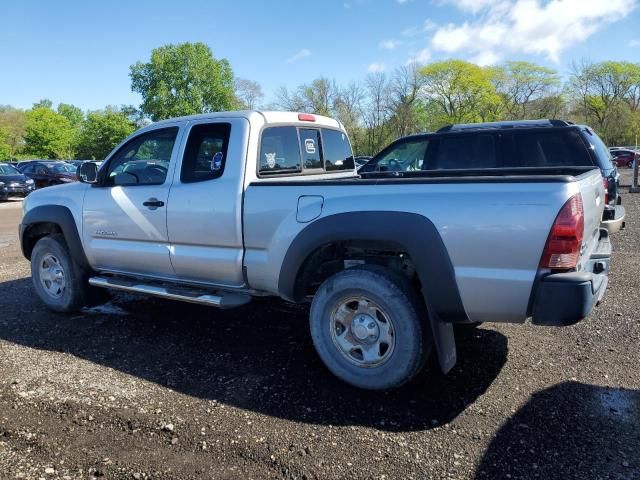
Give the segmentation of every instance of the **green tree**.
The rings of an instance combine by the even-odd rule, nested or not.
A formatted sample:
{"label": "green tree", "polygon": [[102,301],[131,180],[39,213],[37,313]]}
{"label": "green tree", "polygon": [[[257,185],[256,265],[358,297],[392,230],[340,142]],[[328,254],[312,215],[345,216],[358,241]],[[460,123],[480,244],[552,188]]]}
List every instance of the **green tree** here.
{"label": "green tree", "polygon": [[420,71],[424,78],[424,84],[423,89],[426,103],[431,102],[439,107],[438,112],[438,123],[442,124],[494,120],[497,105],[502,102],[492,82],[494,71],[462,60],[447,60],[433,63],[424,67]]}
{"label": "green tree", "polygon": [[153,50],[149,63],[138,62],[130,67],[130,75],[132,82],[132,91],[139,93],[142,97],[141,110],[154,121],[184,115],[233,109],[237,102],[234,93],[234,79],[231,67],[227,60],[214,58],[211,49],[203,43],[183,43],[177,45],[169,44]]}
{"label": "green tree", "polygon": [[32,109],[35,110],[41,108],[47,108],[52,109],[53,107],[53,102],[49,99],[42,99],[35,103],[34,102]]}
{"label": "green tree", "polygon": [[640,64],[628,62],[609,61],[594,63],[584,61],[580,64],[574,64],[569,87],[571,93],[574,100],[574,114],[581,120],[593,126],[608,144],[627,143],[630,139],[625,139],[625,133],[631,129],[635,112],[639,106]]}
{"label": "green tree", "polygon": [[506,118],[511,119],[523,119],[536,117],[538,112],[534,108],[539,100],[556,93],[561,84],[560,77],[555,70],[524,61],[508,61],[502,68],[504,75],[499,90],[505,97]]}
{"label": "green tree", "polygon": [[68,159],[73,157],[74,129],[68,119],[48,108],[41,107],[27,112],[26,115],[25,134],[24,138],[25,144],[25,153],[34,157],[43,158]]}
{"label": "green tree", "polygon": [[0,161],[6,161],[11,159],[11,150],[9,144],[9,133],[6,128],[0,127]]}
{"label": "green tree", "polygon": [[70,104],[60,103],[57,108],[57,112],[68,120],[74,128],[79,128],[81,125],[84,118],[84,114],[80,108]]}
{"label": "green tree", "polygon": [[107,107],[104,111],[98,111],[88,112],[80,130],[78,139],[77,150],[78,158],[103,160],[111,150],[136,129],[136,126],[132,120],[128,118],[127,112],[111,107]]}
{"label": "green tree", "polygon": [[6,159],[16,159],[24,145],[24,140],[26,116],[24,111],[8,106],[0,106],[0,127],[4,132],[2,143],[4,144],[3,150],[8,153],[5,154]]}

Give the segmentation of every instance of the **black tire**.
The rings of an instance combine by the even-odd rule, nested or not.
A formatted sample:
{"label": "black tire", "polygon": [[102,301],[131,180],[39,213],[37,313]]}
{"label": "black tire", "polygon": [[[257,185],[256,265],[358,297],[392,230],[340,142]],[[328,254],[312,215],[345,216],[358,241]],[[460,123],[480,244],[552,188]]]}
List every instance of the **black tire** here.
{"label": "black tire", "polygon": [[[310,313],[310,326],[313,343],[319,355],[329,370],[336,376],[347,383],[359,388],[371,390],[390,390],[400,387],[416,376],[423,367],[432,347],[431,333],[425,313],[408,282],[384,268],[375,266],[365,266],[345,270],[333,275],[322,284],[314,296]],[[382,363],[373,365],[358,364],[361,360],[348,355],[335,339],[337,334],[335,328],[334,311],[353,298],[363,298],[378,306],[392,326],[393,336],[393,347],[388,346]],[[353,326],[357,314],[348,322]],[[354,333],[350,335],[352,339],[357,340]],[[358,354],[356,348],[353,355]]]}
{"label": "black tire", "polygon": [[[63,236],[57,234],[41,238],[34,246],[31,257],[31,269],[33,286],[42,302],[51,310],[58,312],[69,312],[76,311],[83,307],[104,302],[109,297],[103,292],[98,292],[88,284],[86,276],[73,260]],[[50,281],[44,281],[45,275],[41,276],[42,268],[46,265],[52,265],[57,270],[62,270],[63,288]],[[58,289],[55,295],[50,291]],[[46,285],[52,285],[48,291]]]}

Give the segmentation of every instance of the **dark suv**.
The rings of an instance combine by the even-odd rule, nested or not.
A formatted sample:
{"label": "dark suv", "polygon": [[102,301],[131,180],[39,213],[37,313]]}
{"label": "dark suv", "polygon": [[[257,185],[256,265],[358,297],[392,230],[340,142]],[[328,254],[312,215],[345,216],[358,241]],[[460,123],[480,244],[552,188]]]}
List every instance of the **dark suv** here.
{"label": "dark suv", "polygon": [[560,120],[516,121],[451,125],[443,128],[434,133],[423,133],[400,138],[384,149],[358,171],[364,178],[374,173],[392,176],[411,176],[411,172],[465,169],[476,169],[479,176],[488,169],[534,169],[545,168],[551,170],[559,167],[576,166],[592,166],[600,169],[607,192],[607,203],[603,216],[602,226],[615,233],[624,226],[625,213],[619,194],[619,174],[609,151],[599,137],[590,127]]}
{"label": "dark suv", "polygon": [[49,186],[62,184],[77,181],[76,168],[74,165],[61,161],[48,161],[37,161],[21,162],[20,171],[28,177],[34,180],[36,188],[40,188]]}

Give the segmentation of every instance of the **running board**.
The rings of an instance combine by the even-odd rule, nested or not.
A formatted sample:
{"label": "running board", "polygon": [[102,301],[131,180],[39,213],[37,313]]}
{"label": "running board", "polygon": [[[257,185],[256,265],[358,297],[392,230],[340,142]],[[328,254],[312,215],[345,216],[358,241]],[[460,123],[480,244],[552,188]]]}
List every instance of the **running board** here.
{"label": "running board", "polygon": [[251,296],[223,291],[210,292],[205,290],[181,287],[172,287],[165,284],[159,284],[143,283],[138,280],[131,280],[119,278],[95,277],[91,277],[88,281],[91,286],[146,294],[163,298],[217,307],[223,309],[228,309],[238,307],[246,304],[251,301]]}

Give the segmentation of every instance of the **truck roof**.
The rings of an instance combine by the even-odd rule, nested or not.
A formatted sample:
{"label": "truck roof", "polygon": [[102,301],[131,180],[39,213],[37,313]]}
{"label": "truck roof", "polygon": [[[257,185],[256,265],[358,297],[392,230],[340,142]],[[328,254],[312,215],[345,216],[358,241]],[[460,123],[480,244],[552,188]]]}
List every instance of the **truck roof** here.
{"label": "truck roof", "polygon": [[[312,125],[326,126],[343,129],[342,124],[336,120],[325,116],[300,112],[268,111],[247,110],[245,111],[227,111],[206,113],[173,118],[159,121],[151,124],[155,126],[178,121],[187,121],[222,118],[245,118],[250,122],[258,116],[262,118],[262,121],[269,124],[278,124],[282,123],[293,124],[298,124],[300,123]],[[299,115],[311,115],[315,120],[313,121],[299,119]]]}

